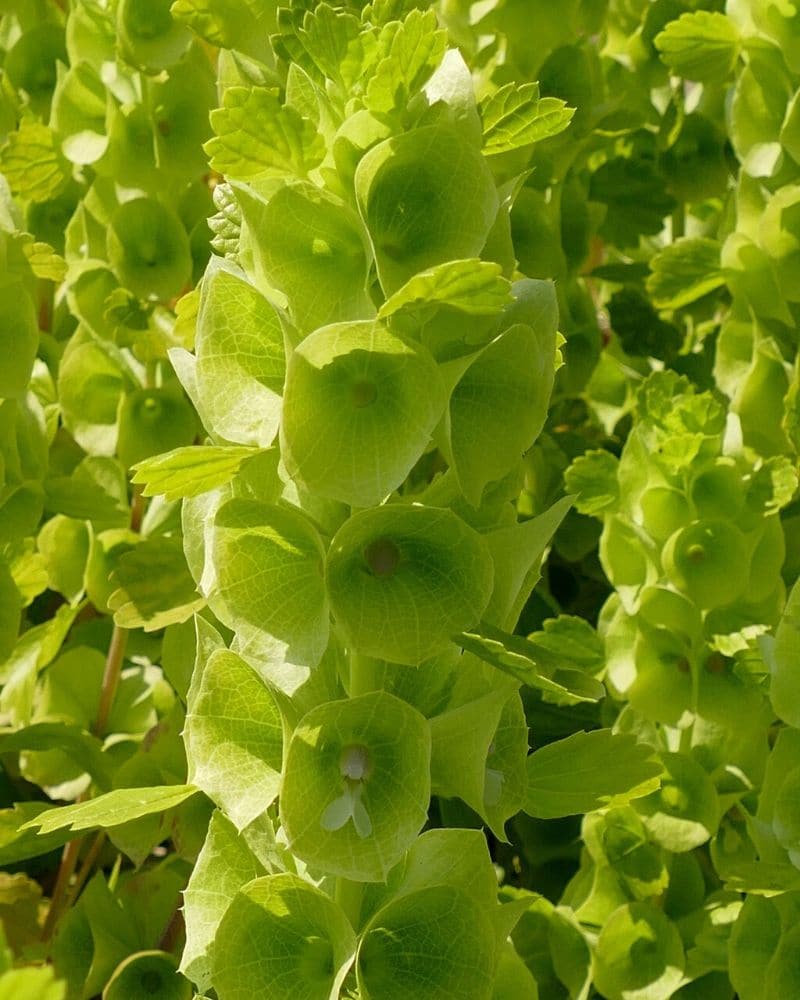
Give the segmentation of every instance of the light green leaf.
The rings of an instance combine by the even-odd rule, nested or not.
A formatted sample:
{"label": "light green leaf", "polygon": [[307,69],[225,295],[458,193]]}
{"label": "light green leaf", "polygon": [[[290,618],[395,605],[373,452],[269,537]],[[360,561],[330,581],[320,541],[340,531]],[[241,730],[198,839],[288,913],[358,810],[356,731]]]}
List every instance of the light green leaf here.
{"label": "light green leaf", "polygon": [[24,824],[21,830],[34,829],[45,836],[60,830],[69,830],[76,832],[98,828],[108,829],[136,819],[165,811],[179,805],[199,791],[195,787],[188,785],[171,785],[142,788],[130,788],[116,789],[98,797],[81,803],[50,809]]}
{"label": "light green leaf", "polygon": [[449,412],[449,442],[454,468],[464,495],[473,506],[478,507],[486,484],[504,477],[518,464],[541,430],[547,414],[555,373],[555,350],[557,311],[553,285],[545,282],[529,282],[524,289],[516,287],[515,292],[522,298],[530,296],[530,307],[516,303],[509,309],[512,316],[518,311],[525,317],[535,310],[539,322],[534,326],[524,322],[514,323],[487,346],[469,366],[451,393]]}
{"label": "light green leaf", "polygon": [[5,176],[13,193],[36,203],[45,202],[53,198],[65,185],[69,176],[69,165],[60,151],[54,133],[41,122],[27,121],[16,131],[10,133],[0,151],[0,170]]}
{"label": "light green leaf", "polygon": [[650,747],[637,743],[635,737],[602,729],[589,732],[580,732],[539,749],[528,757],[528,784],[525,813],[541,818],[553,818],[583,813],[612,804],[619,804],[648,794],[658,787],[663,767]]}
{"label": "light green leaf", "polygon": [[54,970],[50,967],[36,968],[28,967],[9,970],[0,975],[0,1000],[66,1000],[67,994],[67,983],[61,980],[56,980]]}
{"label": "light green leaf", "polygon": [[332,610],[340,627],[357,652],[399,663],[417,664],[449,645],[451,639],[467,622],[476,623],[488,602],[492,584],[491,560],[482,537],[449,510],[395,503],[358,513],[349,519],[332,540],[326,564],[326,578]]}
{"label": "light green leaf", "polygon": [[720,263],[720,249],[718,241],[703,237],[680,239],[661,250],[651,261],[652,272],[647,281],[647,289],[658,309],[671,310],[685,307],[727,283]]}
{"label": "light green leaf", "polygon": [[306,338],[292,354],[288,367],[281,437],[282,452],[288,471],[309,490],[360,508],[375,505],[399,486],[428,446],[432,432],[442,415],[447,395],[438,369],[426,348],[395,335],[376,321],[326,326]]}
{"label": "light green leaf", "polygon": [[719,821],[719,801],[715,786],[710,776],[694,758],[678,753],[661,754],[665,772],[661,779],[660,788],[638,801],[636,807],[654,841],[672,852],[690,851],[708,841],[716,832]]}
{"label": "light green leaf", "polygon": [[181,972],[195,983],[199,990],[205,991],[211,987],[211,975],[209,953],[215,939],[220,922],[231,901],[243,885],[266,874],[266,869],[251,851],[244,837],[222,813],[216,811],[212,816],[205,842],[196,863],[184,894],[183,910],[186,927],[186,941],[181,962]]}
{"label": "light green leaf", "polygon": [[199,36],[214,46],[236,50],[256,55],[263,49],[258,37],[263,36],[274,26],[274,2],[263,3],[259,0],[174,0],[170,8],[172,16],[178,21],[187,25]]}
{"label": "light green leaf", "polygon": [[13,398],[23,396],[27,390],[39,342],[38,324],[34,304],[21,282],[4,280],[0,288],[0,354],[4,359],[0,374],[0,398]]}
{"label": "light green leaf", "polygon": [[684,951],[678,929],[660,909],[650,903],[638,902],[617,908],[604,926],[599,936],[594,957],[594,977],[596,986],[608,1000],[625,1000],[636,997],[651,1000],[668,1000],[684,981],[683,973],[685,962]]}
{"label": "light green leaf", "polygon": [[430,795],[430,734],[427,722],[415,709],[386,692],[377,692],[321,705],[307,713],[295,728],[286,756],[280,802],[281,821],[292,852],[317,870],[357,881],[382,881],[414,841],[426,819]]}
{"label": "light green leaf", "polygon": [[520,636],[512,635],[483,622],[478,631],[463,632],[456,638],[464,649],[524,684],[553,696],[558,703],[567,704],[599,701],[605,694],[605,689],[601,683],[581,670],[562,666],[563,662],[557,654]]}
{"label": "light green leaf", "polygon": [[279,791],[282,749],[282,725],[280,713],[270,691],[252,667],[235,654],[226,650],[219,650],[211,655],[188,702],[184,735],[189,769],[188,781],[208,795],[240,831],[264,812],[277,796]]}
{"label": "light green leaf", "polygon": [[109,607],[113,610],[115,623],[124,628],[143,628],[147,631],[155,631],[172,624],[184,621],[205,604],[204,598],[199,595],[187,565],[180,539],[173,537],[152,537],[142,541],[120,556],[111,576],[111,583],[117,587],[108,598]]}
{"label": "light green leaf", "polygon": [[434,794],[450,798],[458,797],[480,815],[485,815],[486,770],[490,747],[505,705],[509,700],[509,690],[501,688],[435,716],[430,720],[432,744],[431,761],[432,790]]}
{"label": "light green leaf", "polygon": [[62,722],[40,722],[10,733],[0,730],[0,753],[18,753],[24,751],[39,751],[60,750],[73,762],[88,773],[101,789],[105,790],[111,787],[111,763],[103,753],[100,741],[78,725],[73,725]]}
{"label": "light green leaf", "polygon": [[220,506],[213,523],[210,559],[215,575],[215,583],[210,598],[220,620],[243,636],[271,638],[285,647],[285,655],[294,662],[317,665],[327,645],[329,625],[327,600],[322,575],[324,551],[320,538],[310,521],[296,508],[268,504],[259,501],[235,498]]}
{"label": "light green leaf", "polygon": [[540,98],[539,87],[537,83],[529,83],[518,86],[513,83],[507,83],[481,102],[480,109],[484,132],[483,141],[485,155],[494,155],[507,152],[552,137],[567,128],[575,112],[574,108],[567,107],[566,102],[553,97]]}
{"label": "light green leaf", "polygon": [[673,74],[700,82],[711,83],[724,81],[733,70],[738,59],[741,43],[739,33],[733,21],[722,13],[698,10],[682,14],[678,19],[669,21],[664,30],[657,35],[654,41],[663,61]]}
{"label": "light green leaf", "polygon": [[575,509],[584,515],[603,517],[605,513],[616,510],[620,501],[620,491],[618,479],[618,458],[604,449],[588,451],[576,458],[565,472],[565,486],[570,493],[576,494]]}
{"label": "light green leaf", "polygon": [[497,315],[511,300],[511,285],[503,276],[500,264],[473,259],[449,261],[417,274],[384,302],[377,315],[382,320],[401,311],[413,312],[432,305],[452,308],[469,315]]}
{"label": "light green leaf", "polygon": [[5,559],[0,556],[0,662],[6,659],[15,646],[20,626],[20,613],[22,609],[23,601],[10,567]]}
{"label": "light green leaf", "polygon": [[210,952],[211,978],[218,995],[226,1000],[250,1000],[258,995],[274,1000],[332,1000],[337,996],[352,963],[356,945],[354,932],[341,908],[320,889],[292,874],[280,874],[252,880],[237,893],[221,921]]}
{"label": "light green leaf", "polygon": [[64,831],[59,831],[46,835],[40,835],[30,829],[23,831],[22,827],[42,813],[50,808],[46,802],[18,802],[11,808],[0,810],[0,866],[9,867],[22,861],[48,853],[59,848],[70,838],[70,834]]}
{"label": "light green leaf", "polygon": [[411,995],[417,1000],[435,1000],[446,996],[450,1000],[491,1000],[497,951],[491,923],[483,910],[464,891],[448,885],[426,887],[392,901],[375,916],[368,926],[359,946],[357,965],[358,979],[363,993],[373,1000],[407,1000]]}
{"label": "light green leaf", "polygon": [[31,240],[26,241],[23,245],[23,251],[34,274],[38,278],[59,283],[63,281],[67,272],[67,266],[64,258],[55,252],[52,246],[45,242]]}
{"label": "light green leaf", "polygon": [[198,318],[195,347],[197,359],[195,373],[200,414],[207,426],[226,440],[245,445],[269,446],[277,435],[285,369],[283,335],[277,314],[265,298],[241,275],[221,262],[211,266],[203,282]]}
{"label": "light green leaf", "polygon": [[191,446],[176,449],[147,459],[132,466],[132,483],[143,484],[142,494],[147,497],[163,494],[168,501],[197,496],[210,491],[228,482],[236,474],[242,463],[257,453],[253,448],[243,447],[205,446],[205,447]]}
{"label": "light green leaf", "polygon": [[543,557],[556,531],[574,501],[573,496],[562,498],[541,514],[524,522],[494,529],[484,535],[494,562],[494,586],[490,602],[484,614],[484,619],[505,629],[513,629],[530,594],[539,579]]}
{"label": "light green leaf", "polygon": [[418,92],[442,59],[447,47],[447,32],[437,28],[437,17],[434,10],[421,11],[413,8],[402,22],[391,22],[382,29],[377,41],[377,64],[371,75],[366,91],[365,104],[368,109],[378,115],[391,113],[406,107],[413,96]]}
{"label": "light green leaf", "polygon": [[791,726],[800,728],[800,664],[798,660],[797,651],[800,646],[800,581],[792,589],[776,631],[774,644],[769,660],[771,674],[770,691],[770,699],[777,716]]}
{"label": "light green leaf", "polygon": [[446,125],[423,127],[381,142],[363,156],[356,171],[355,186],[359,208],[372,242],[379,277],[385,294],[391,295],[417,273],[447,261],[476,257],[482,249],[497,214],[499,200],[491,173],[479,150],[465,138],[461,131]]}
{"label": "light green leaf", "polygon": [[277,92],[261,87],[248,88],[235,86],[225,90],[222,107],[211,112],[211,123],[216,135],[204,145],[212,168],[234,179],[254,177],[266,171],[303,177],[323,159],[324,142],[311,121],[300,116],[294,108],[282,105]]}

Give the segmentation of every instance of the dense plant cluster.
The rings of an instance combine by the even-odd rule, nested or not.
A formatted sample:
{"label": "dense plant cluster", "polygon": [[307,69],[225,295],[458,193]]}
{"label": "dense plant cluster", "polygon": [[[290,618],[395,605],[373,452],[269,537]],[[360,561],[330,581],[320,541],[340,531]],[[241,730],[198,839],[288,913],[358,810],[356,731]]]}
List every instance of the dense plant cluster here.
{"label": "dense plant cluster", "polygon": [[365,1000],[775,1000],[800,994],[800,500],[797,493],[800,440],[800,13],[787,0],[341,0],[0,0],[0,1000],[250,999]]}

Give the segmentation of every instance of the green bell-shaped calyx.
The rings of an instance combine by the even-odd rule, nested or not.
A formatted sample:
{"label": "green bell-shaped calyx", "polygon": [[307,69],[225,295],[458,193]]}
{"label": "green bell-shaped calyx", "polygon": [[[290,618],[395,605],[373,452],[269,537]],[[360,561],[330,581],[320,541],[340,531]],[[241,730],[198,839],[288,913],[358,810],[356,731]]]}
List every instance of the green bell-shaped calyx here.
{"label": "green bell-shaped calyx", "polygon": [[360,210],[372,241],[379,278],[385,294],[390,296],[418,272],[447,261],[477,257],[484,245],[498,210],[499,201],[493,178],[477,143],[470,141],[463,131],[448,125],[434,125],[417,129],[379,143],[361,159],[355,175],[355,188]]}
{"label": "green bell-shaped calyx", "polygon": [[347,640],[357,652],[397,663],[418,664],[447,646],[453,636],[478,622],[492,594],[493,563],[484,539],[450,510],[398,503],[360,512],[349,519],[333,538],[326,563],[326,579],[332,611]]}
{"label": "green bell-shaped calyx", "polygon": [[268,997],[272,1000],[326,1000],[337,995],[351,964],[355,948],[355,935],[344,913],[332,899],[316,887],[291,874],[281,874],[256,879],[248,883],[237,893],[223,917],[210,953],[211,980],[219,1000],[251,1000],[255,997]]}
{"label": "green bell-shaped calyx", "polygon": [[426,719],[408,704],[385,692],[374,692],[344,701],[329,702],[313,709],[303,717],[294,732],[286,754],[280,802],[280,817],[292,852],[318,871],[358,881],[382,881],[411,845],[427,817],[430,794],[430,733]]}
{"label": "green bell-shaped calyx", "polygon": [[281,431],[282,452],[288,471],[310,491],[357,507],[376,505],[400,485],[426,448],[446,405],[446,392],[436,363],[424,347],[401,338],[376,321],[332,324],[309,335],[294,352],[288,364]]}

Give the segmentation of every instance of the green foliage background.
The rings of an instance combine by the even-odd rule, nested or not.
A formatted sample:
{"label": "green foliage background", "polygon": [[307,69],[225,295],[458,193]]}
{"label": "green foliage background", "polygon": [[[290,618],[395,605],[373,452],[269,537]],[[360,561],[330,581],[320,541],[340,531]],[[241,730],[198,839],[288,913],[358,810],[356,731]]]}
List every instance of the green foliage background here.
{"label": "green foliage background", "polygon": [[800,500],[797,496],[800,437],[800,10],[787,0],[375,0],[371,3],[224,0],[0,0],[0,973],[0,1000],[117,1000],[250,997],[373,1000],[776,1000],[800,995]]}

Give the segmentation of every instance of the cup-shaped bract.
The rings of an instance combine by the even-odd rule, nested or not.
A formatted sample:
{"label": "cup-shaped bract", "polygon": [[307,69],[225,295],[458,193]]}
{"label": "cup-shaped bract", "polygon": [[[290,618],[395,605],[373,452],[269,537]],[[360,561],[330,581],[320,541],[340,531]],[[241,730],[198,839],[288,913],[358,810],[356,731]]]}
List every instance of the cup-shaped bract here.
{"label": "cup-shaped bract", "polygon": [[[348,319],[366,318],[376,313],[367,293],[368,264],[366,239],[357,215],[330,194],[309,183],[293,183],[281,187],[270,199],[259,215],[260,231],[269,233],[269,239],[256,242],[254,252],[271,284],[286,295],[294,323],[301,332],[308,333],[322,326]],[[244,212],[247,217],[247,199],[244,203]]]}
{"label": "cup-shaped bract", "polygon": [[64,31],[56,22],[47,20],[35,23],[21,35],[6,53],[4,71],[12,87],[24,90],[28,95],[34,110],[45,113],[57,81],[57,63],[67,61]]}
{"label": "cup-shaped bract", "polygon": [[430,732],[426,719],[412,707],[387,692],[374,692],[343,701],[327,702],[309,711],[295,728],[285,756],[279,815],[292,851],[317,871],[358,881],[382,881],[414,841],[426,820],[430,794]]}
{"label": "cup-shaped bract", "polygon": [[215,581],[212,605],[221,621],[238,632],[241,638],[271,637],[287,647],[287,654],[293,661],[314,665],[319,662],[327,645],[329,622],[323,574],[324,551],[320,538],[310,521],[298,509],[241,498],[225,501],[216,513],[212,530],[210,560]]}
{"label": "cup-shaped bract", "polygon": [[714,608],[728,604],[743,594],[748,583],[750,559],[743,534],[732,522],[720,520],[699,520],[692,523],[675,534],[667,542],[663,555],[664,568],[674,584],[702,608]]}
{"label": "cup-shaped bract", "polygon": [[465,132],[450,125],[439,124],[420,128],[391,138],[377,145],[362,158],[356,171],[355,184],[359,208],[371,238],[380,282],[386,295],[390,295],[416,273],[446,261],[479,256],[497,214],[499,202],[493,178],[479,147]]}
{"label": "cup-shaped bract", "polygon": [[403,895],[387,904],[368,926],[360,944],[357,961],[358,982],[365,1000],[439,1000],[488,1000],[492,997],[497,955],[496,936],[486,912],[466,892],[451,885],[434,885]]}
{"label": "cup-shaped bract", "polygon": [[103,993],[105,1000],[129,1000],[133,997],[156,996],[163,1000],[190,1000],[194,992],[188,980],[178,974],[176,958],[172,955],[162,951],[144,951],[132,954],[116,968]]}
{"label": "cup-shaped bract", "polygon": [[360,512],[348,520],[332,539],[326,563],[326,578],[332,611],[348,643],[358,652],[397,663],[418,664],[447,646],[454,636],[477,624],[491,597],[494,571],[491,556],[483,538],[450,510],[398,503]]}
{"label": "cup-shaped bract", "polygon": [[136,198],[122,204],[113,214],[107,236],[107,249],[109,261],[120,283],[140,297],[167,300],[181,292],[191,277],[192,263],[187,233],[176,214],[156,200],[149,198]]}
{"label": "cup-shaped bract", "polygon": [[595,955],[594,978],[596,987],[607,1000],[623,1000],[635,997],[647,997],[653,1000],[667,1000],[681,985],[685,960],[680,935],[676,927],[663,912],[648,902],[634,902],[618,908],[605,923],[598,939]]}
{"label": "cup-shaped bract", "polygon": [[658,790],[637,801],[636,805],[653,840],[669,850],[678,853],[692,850],[707,841],[716,831],[718,824],[719,803],[717,793],[712,780],[702,766],[689,756],[678,753],[668,753],[661,756],[666,773]]}
{"label": "cup-shaped bract", "polygon": [[117,448],[118,457],[126,467],[167,450],[191,444],[197,433],[197,422],[194,411],[178,387],[140,389],[126,395],[120,409]]}
{"label": "cup-shaped bract", "polygon": [[281,432],[282,454],[289,473],[311,492],[363,508],[377,504],[401,484],[430,442],[431,433],[442,415],[447,397],[436,363],[424,347],[399,337],[375,320],[329,325],[304,338],[288,362]]}
{"label": "cup-shaped bract", "polygon": [[176,64],[191,45],[192,35],[188,28],[173,18],[170,11],[171,0],[121,0],[117,9],[117,25],[118,37],[122,53],[128,61],[146,71],[156,72]]}
{"label": "cup-shaped bract", "polygon": [[251,1000],[255,997],[268,997],[272,1000],[326,1000],[337,995],[355,952],[355,935],[344,913],[330,897],[314,886],[292,874],[280,874],[256,879],[248,883],[237,893],[223,917],[210,953],[211,979],[219,1000]]}

